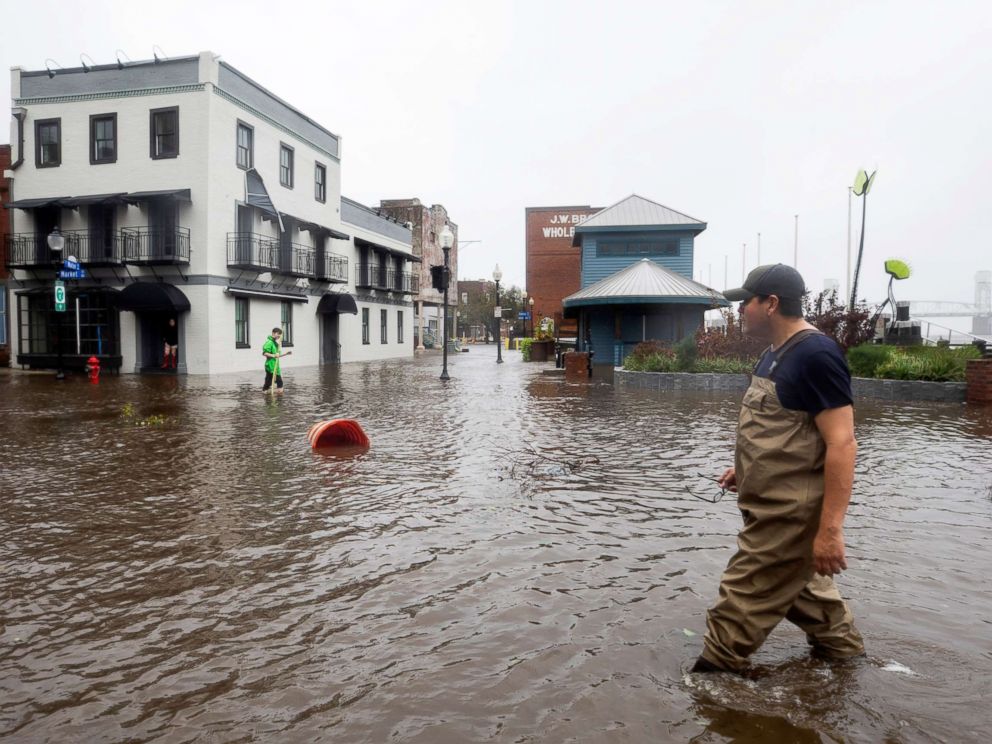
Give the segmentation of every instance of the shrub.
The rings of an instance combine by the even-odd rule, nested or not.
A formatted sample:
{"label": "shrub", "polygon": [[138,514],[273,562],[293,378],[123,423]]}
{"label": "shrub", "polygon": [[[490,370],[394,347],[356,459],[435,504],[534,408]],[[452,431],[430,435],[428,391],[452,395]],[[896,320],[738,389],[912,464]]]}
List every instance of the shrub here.
{"label": "shrub", "polygon": [[819,330],[835,339],[844,350],[861,345],[875,337],[874,313],[864,302],[858,303],[852,308],[838,302],[836,290],[822,292],[815,296],[806,295],[803,300],[803,311],[805,319]]}
{"label": "shrub", "polygon": [[696,338],[693,336],[687,336],[680,341],[674,347],[676,367],[679,371],[693,371],[698,355]]}
{"label": "shrub", "polygon": [[747,335],[743,332],[738,313],[728,309],[722,312],[726,327],[709,329],[702,327],[697,331],[695,339],[697,347],[698,357],[704,359],[732,359],[739,360],[756,359],[767,346],[767,342]]}
{"label": "shrub", "polygon": [[875,377],[877,368],[887,361],[890,357],[894,347],[870,344],[865,344],[848,349],[847,358],[851,374],[858,377]]}
{"label": "shrub", "polygon": [[521,352],[521,358],[523,362],[530,362],[531,346],[534,339],[526,337],[519,340],[519,348]]}
{"label": "shrub", "polygon": [[725,359],[700,359],[696,361],[693,371],[698,372],[730,374],[747,374],[752,372],[755,364],[757,360]]}

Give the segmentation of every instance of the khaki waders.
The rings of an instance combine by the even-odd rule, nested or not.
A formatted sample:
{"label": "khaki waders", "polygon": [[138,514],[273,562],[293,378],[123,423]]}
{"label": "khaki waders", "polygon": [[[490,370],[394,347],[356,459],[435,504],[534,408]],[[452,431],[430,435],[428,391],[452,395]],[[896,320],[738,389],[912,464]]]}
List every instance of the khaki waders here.
{"label": "khaki waders", "polygon": [[743,398],[738,427],[735,460],[739,504],[744,524],[738,538],[738,549],[723,574],[717,603],[708,613],[703,658],[719,668],[738,671],[746,667],[748,656],[758,649],[775,626],[785,618],[801,628],[819,656],[843,658],[862,654],[864,647],[851,614],[831,578],[812,572],[812,544],[818,529],[824,491],[825,444],[810,414],[782,407],[774,385],[775,369],[788,351],[817,331],[806,330],[793,335],[779,350],[768,379],[754,375]]}

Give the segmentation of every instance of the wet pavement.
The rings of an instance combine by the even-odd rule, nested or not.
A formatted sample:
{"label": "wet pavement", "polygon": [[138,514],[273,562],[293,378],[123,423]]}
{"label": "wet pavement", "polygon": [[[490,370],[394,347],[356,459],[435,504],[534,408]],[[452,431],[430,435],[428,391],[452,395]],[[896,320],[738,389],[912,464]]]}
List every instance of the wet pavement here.
{"label": "wet pavement", "polygon": [[[988,740],[992,686],[992,414],[960,405],[863,403],[858,408],[859,455],[855,494],[847,525],[850,568],[839,581],[868,645],[869,657],[837,668],[809,658],[800,631],[783,623],[756,656],[750,678],[685,675],[701,646],[705,613],[733,547],[739,517],[734,500],[705,503],[720,491],[705,479],[730,463],[738,395],[617,393],[609,383],[568,384],[509,353],[498,367],[493,346],[451,356],[451,381],[440,383],[437,353],[411,361],[284,369],[288,387],[283,397],[260,394],[261,376],[106,378],[96,387],[77,376],[59,384],[48,375],[0,374],[0,739],[15,741],[655,742],[668,741],[918,742]],[[343,457],[312,453],[305,437],[310,424],[333,417],[358,418],[373,442],[368,453]]]}

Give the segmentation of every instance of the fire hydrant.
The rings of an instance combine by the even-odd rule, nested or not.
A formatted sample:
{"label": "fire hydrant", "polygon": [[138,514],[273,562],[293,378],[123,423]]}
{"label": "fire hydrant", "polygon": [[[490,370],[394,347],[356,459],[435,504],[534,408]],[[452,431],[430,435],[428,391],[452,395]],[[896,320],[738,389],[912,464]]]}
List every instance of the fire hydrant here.
{"label": "fire hydrant", "polygon": [[86,372],[92,384],[99,384],[100,366],[99,360],[95,356],[91,356],[87,361],[86,368]]}

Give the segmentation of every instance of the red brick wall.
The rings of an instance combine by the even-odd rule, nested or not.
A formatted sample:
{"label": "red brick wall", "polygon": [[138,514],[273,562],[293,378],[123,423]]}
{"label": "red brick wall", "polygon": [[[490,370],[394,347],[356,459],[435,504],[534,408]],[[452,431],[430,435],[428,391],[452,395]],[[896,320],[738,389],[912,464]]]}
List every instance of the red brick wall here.
{"label": "red brick wall", "polygon": [[452,281],[449,287],[449,307],[455,307],[458,303],[458,225],[449,219],[446,209],[441,205],[424,206],[418,198],[408,199],[380,200],[379,211],[394,218],[401,223],[408,222],[412,223],[412,247],[414,255],[422,259],[421,263],[415,263],[411,270],[420,273],[419,294],[412,299],[440,306],[443,302],[443,294],[431,287],[430,265],[443,265],[443,251],[439,241],[444,225],[448,224],[454,234],[455,242],[449,253],[449,264],[451,271]]}
{"label": "red brick wall", "polygon": [[[1,206],[10,200],[9,181],[3,177],[3,172],[11,167],[11,145],[0,145],[0,292],[6,293],[8,289],[6,281],[9,277],[6,267],[5,243],[4,236],[10,232],[10,223],[9,210]],[[0,366],[9,366],[9,345],[0,345]],[[8,294],[7,316],[5,320],[6,326],[5,338],[9,341],[11,328],[10,319],[11,314],[10,299]]]}
{"label": "red brick wall", "polygon": [[981,405],[992,405],[992,359],[981,359],[977,360],[968,360],[966,367],[966,398],[969,403]]}
{"label": "red brick wall", "polygon": [[580,289],[580,259],[579,248],[572,247],[574,228],[584,220],[602,209],[588,206],[567,206],[563,207],[534,207],[526,209],[526,291],[534,300],[533,308],[535,321],[543,317],[555,318],[556,327],[560,327],[562,318],[562,299]]}

